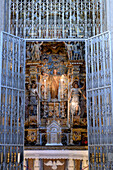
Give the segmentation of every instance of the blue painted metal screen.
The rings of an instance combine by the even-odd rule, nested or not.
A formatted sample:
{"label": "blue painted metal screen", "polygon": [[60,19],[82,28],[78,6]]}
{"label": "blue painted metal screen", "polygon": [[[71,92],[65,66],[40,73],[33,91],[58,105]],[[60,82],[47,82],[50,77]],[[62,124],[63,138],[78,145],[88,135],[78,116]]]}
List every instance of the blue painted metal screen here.
{"label": "blue painted metal screen", "polygon": [[24,99],[25,94],[24,89],[25,85],[25,42],[24,40],[17,37],[11,35],[7,33],[3,32],[2,35],[2,47],[1,51],[0,68],[0,99],[0,169],[23,169],[23,157],[24,135],[24,107],[25,103]]}
{"label": "blue painted metal screen", "polygon": [[104,170],[113,169],[113,159],[110,158],[113,154],[113,130],[112,126],[113,120],[113,103],[112,82],[112,64],[110,38],[110,34],[111,33],[107,32],[91,38],[86,41],[86,67],[87,97],[87,108],[88,130],[89,152],[89,166],[91,170],[96,169],[100,169]]}

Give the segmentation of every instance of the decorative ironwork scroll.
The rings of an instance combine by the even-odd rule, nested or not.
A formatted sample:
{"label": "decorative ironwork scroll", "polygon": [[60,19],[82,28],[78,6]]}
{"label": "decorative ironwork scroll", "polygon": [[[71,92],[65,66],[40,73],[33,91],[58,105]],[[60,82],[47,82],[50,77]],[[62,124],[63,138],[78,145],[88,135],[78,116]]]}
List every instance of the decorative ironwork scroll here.
{"label": "decorative ironwork scroll", "polygon": [[[84,1],[78,0],[24,0],[11,0],[6,3],[7,14],[5,20],[6,25],[5,26],[6,31],[12,34],[29,39],[34,38],[32,39],[37,39],[37,38],[41,39],[56,38],[54,39],[60,38],[58,39],[67,38],[86,38],[101,33],[106,30],[106,2],[102,0],[82,0]],[[6,26],[9,25],[9,27]]]}

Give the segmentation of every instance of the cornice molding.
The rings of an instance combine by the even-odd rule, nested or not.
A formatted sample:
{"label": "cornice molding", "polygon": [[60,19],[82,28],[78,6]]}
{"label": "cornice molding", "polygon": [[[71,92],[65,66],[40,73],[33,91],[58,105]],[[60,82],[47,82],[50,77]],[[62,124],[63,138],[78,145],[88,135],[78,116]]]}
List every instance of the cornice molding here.
{"label": "cornice molding", "polygon": [[50,150],[52,151],[48,150],[25,150],[24,153],[24,158],[27,159],[75,159],[84,160],[88,160],[88,151],[86,150],[76,150],[72,151],[68,150]]}

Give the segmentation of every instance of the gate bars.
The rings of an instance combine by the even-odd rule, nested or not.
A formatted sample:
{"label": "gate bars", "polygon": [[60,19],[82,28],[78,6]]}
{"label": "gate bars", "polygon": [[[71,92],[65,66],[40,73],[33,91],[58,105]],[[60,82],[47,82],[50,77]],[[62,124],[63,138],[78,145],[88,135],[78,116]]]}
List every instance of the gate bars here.
{"label": "gate bars", "polygon": [[2,34],[2,45],[0,65],[1,65],[1,73],[0,78],[1,76],[0,89],[1,94],[0,97],[0,146],[0,169],[23,169],[23,157],[24,135],[24,120],[25,92],[24,93],[25,87],[25,42],[24,40],[4,32]]}
{"label": "gate bars", "polygon": [[91,170],[96,169],[113,169],[113,160],[110,160],[110,157],[113,153],[113,130],[112,126],[113,122],[113,104],[112,79],[113,81],[112,74],[112,68],[111,47],[110,33],[106,32],[104,33],[86,40],[86,71],[87,93],[87,110],[88,132],[89,154],[89,167]]}
{"label": "gate bars", "polygon": [[106,31],[106,27],[105,23],[107,23],[106,10],[106,1],[104,0],[7,0],[6,7],[5,5],[6,10],[5,15],[5,31],[17,36],[19,36],[23,38],[32,39],[30,38],[39,39],[46,39],[57,38],[59,39],[64,38],[68,39],[69,38],[86,38],[103,32]]}

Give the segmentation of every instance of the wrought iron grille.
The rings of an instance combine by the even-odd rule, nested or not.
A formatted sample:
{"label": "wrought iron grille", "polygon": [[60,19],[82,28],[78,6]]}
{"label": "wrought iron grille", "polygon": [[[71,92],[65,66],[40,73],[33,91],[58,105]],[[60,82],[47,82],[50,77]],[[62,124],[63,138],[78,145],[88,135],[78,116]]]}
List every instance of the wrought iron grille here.
{"label": "wrought iron grille", "polygon": [[89,154],[89,166],[91,170],[96,169],[113,169],[113,160],[111,157],[113,153],[113,130],[112,126],[113,118],[112,112],[113,114],[113,109],[112,82],[112,69],[110,43],[110,34],[107,32],[100,35],[91,38],[86,41],[86,69],[87,81],[86,79],[87,85],[87,112],[88,126]]}
{"label": "wrought iron grille", "polygon": [[24,102],[25,93],[24,95],[25,71],[25,42],[24,40],[11,35],[7,33],[3,32],[2,37],[2,57],[0,61],[1,68],[0,77],[0,130],[0,169],[23,169],[23,155],[24,135],[24,105],[25,100]]}
{"label": "wrought iron grille", "polygon": [[33,38],[61,38],[86,38],[96,34],[101,33],[106,30],[106,5],[105,0],[15,0],[9,0],[11,1],[7,1],[6,6],[7,13],[7,15],[5,14],[6,19],[5,24],[5,30],[10,33],[17,36],[23,37],[28,39]]}

